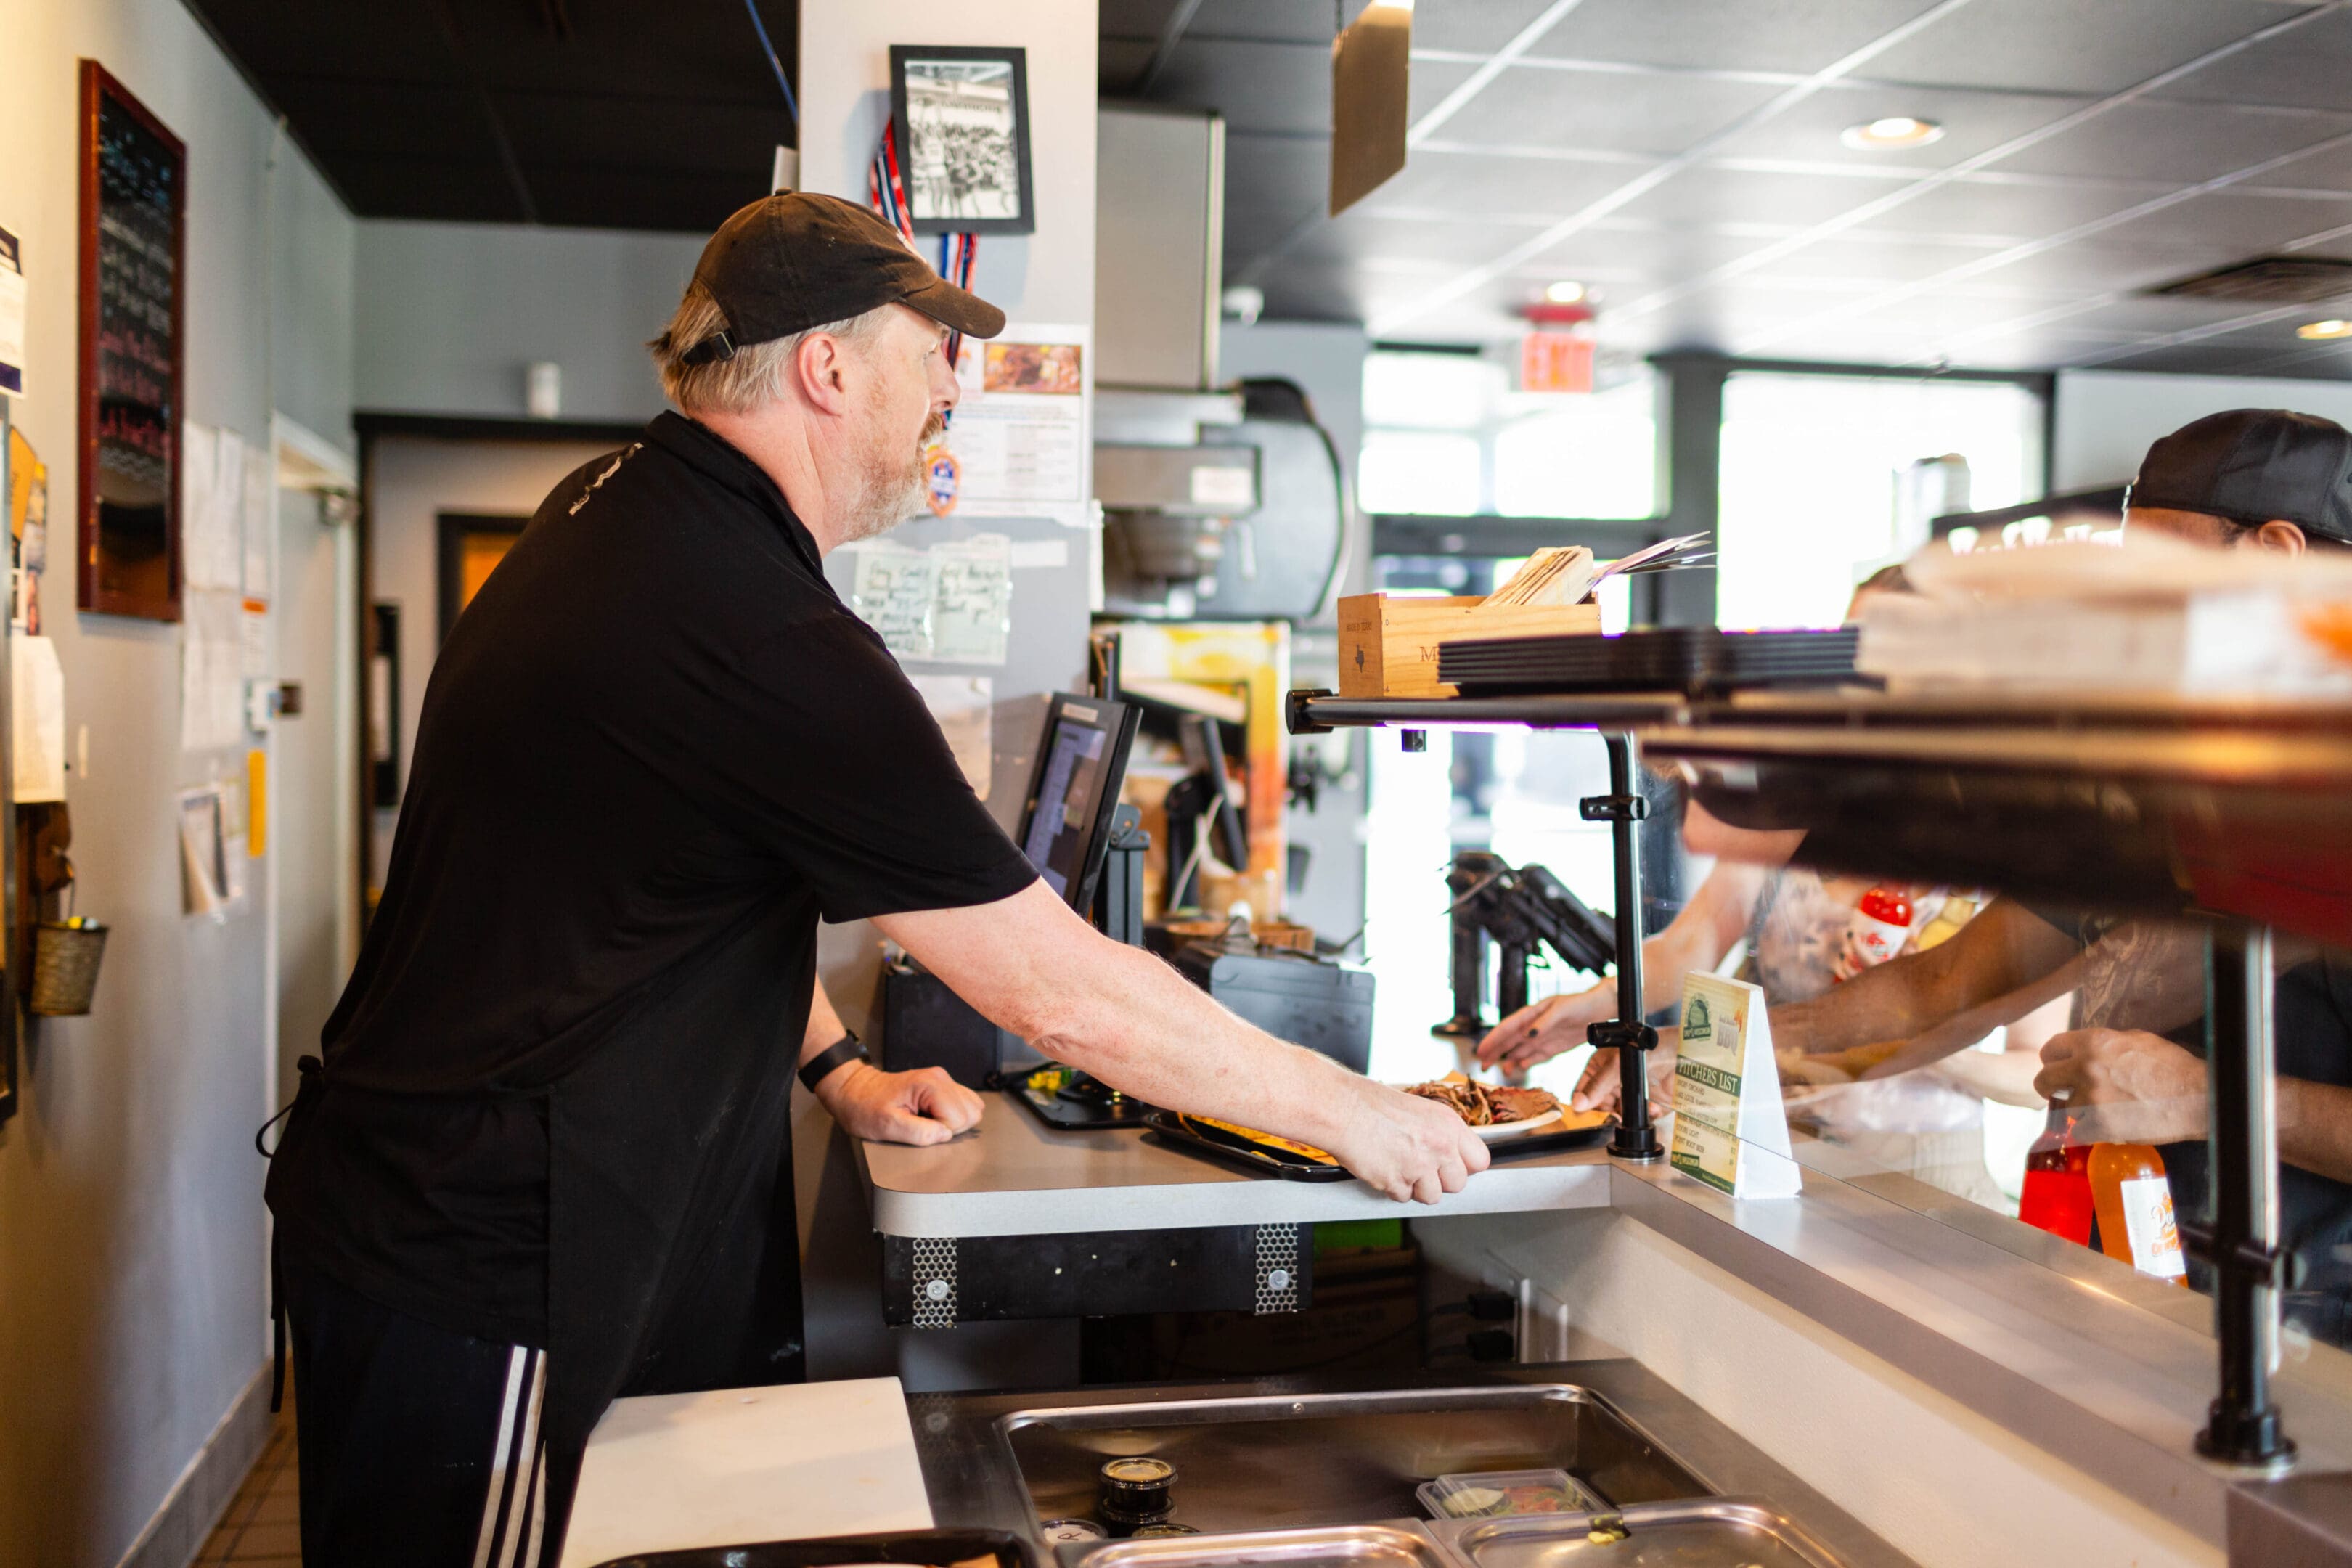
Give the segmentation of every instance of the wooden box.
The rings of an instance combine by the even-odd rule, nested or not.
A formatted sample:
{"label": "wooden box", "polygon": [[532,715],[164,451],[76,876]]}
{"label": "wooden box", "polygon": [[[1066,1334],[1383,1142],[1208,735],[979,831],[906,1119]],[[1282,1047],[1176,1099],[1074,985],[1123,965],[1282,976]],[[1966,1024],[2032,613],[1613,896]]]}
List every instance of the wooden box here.
{"label": "wooden box", "polygon": [[1458,695],[1456,688],[1438,681],[1438,649],[1446,642],[1464,639],[1562,635],[1598,635],[1602,628],[1599,605],[1483,607],[1482,597],[1391,597],[1375,594],[1342,597],[1339,603],[1340,696],[1348,698],[1434,698]]}

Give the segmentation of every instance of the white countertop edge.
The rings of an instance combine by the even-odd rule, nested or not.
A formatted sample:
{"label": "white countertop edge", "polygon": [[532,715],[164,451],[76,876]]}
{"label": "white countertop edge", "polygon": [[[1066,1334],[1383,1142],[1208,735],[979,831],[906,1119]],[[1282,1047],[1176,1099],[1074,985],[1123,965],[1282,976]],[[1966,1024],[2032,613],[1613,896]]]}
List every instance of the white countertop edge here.
{"label": "white countertop edge", "polygon": [[1266,1180],[1071,1189],[1032,1189],[923,1193],[872,1188],[875,1229],[887,1236],[921,1239],[1080,1233],[1139,1229],[1173,1229],[1454,1215],[1608,1206],[1611,1174],[1606,1162],[1571,1164],[1536,1163],[1498,1167],[1475,1176],[1465,1190],[1431,1205],[1389,1200],[1360,1182],[1311,1183]]}

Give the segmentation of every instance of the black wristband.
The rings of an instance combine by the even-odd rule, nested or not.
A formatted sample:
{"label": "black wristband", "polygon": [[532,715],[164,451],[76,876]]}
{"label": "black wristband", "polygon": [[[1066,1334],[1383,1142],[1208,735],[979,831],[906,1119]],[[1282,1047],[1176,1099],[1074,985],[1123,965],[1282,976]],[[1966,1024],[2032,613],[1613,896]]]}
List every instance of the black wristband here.
{"label": "black wristband", "polygon": [[801,1065],[798,1070],[800,1079],[813,1093],[822,1080],[845,1063],[854,1060],[870,1062],[871,1058],[866,1048],[854,1033],[845,1033],[841,1039],[816,1057]]}

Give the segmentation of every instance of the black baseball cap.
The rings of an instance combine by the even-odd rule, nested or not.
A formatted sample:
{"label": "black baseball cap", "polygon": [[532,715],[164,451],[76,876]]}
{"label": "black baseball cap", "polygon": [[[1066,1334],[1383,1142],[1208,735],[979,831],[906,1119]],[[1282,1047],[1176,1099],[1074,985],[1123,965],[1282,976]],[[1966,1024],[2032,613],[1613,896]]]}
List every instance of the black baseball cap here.
{"label": "black baseball cap", "polygon": [[2149,448],[2127,493],[2126,505],[2215,515],[2249,526],[2277,519],[2335,541],[2352,543],[2352,431],[2325,417],[2276,409],[2241,409],[2207,416],[2159,439]]}
{"label": "black baseball cap", "polygon": [[778,193],[739,209],[707,243],[693,277],[709,291],[728,321],[725,330],[688,347],[682,358],[689,365],[729,360],[738,350],[860,315],[890,303],[902,303],[957,331],[984,340],[1002,332],[1006,321],[1002,310],[942,279],[884,219],[862,205],[828,195]]}

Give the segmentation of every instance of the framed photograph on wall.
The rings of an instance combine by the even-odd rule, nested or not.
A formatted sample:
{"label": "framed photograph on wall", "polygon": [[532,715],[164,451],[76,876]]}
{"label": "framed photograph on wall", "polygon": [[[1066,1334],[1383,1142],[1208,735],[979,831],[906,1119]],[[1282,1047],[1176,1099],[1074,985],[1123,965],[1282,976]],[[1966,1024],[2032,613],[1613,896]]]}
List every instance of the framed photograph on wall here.
{"label": "framed photograph on wall", "polygon": [[185,145],[95,60],[81,61],[79,428],[79,509],[75,521],[77,602],[81,609],[175,622],[180,618],[182,583],[180,435],[184,355]]}
{"label": "framed photograph on wall", "polygon": [[890,49],[894,133],[912,227],[919,234],[1028,235],[1035,231],[1024,48],[894,46]]}

